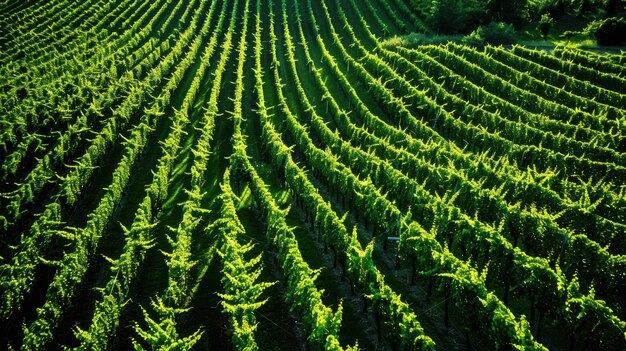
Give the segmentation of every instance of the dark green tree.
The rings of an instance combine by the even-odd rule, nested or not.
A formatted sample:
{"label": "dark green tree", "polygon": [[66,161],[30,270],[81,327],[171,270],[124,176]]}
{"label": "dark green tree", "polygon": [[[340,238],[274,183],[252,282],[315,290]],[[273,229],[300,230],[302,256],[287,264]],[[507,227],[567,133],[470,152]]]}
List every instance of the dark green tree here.
{"label": "dark green tree", "polygon": [[578,0],[572,4],[574,8],[574,12],[576,16],[581,17],[582,16],[593,8],[591,0]]}
{"label": "dark green tree", "polygon": [[548,14],[543,14],[541,17],[540,21],[538,23],[538,28],[544,38],[546,38],[548,34],[554,23],[554,21],[552,17]]}
{"label": "dark green tree", "polygon": [[429,7],[428,21],[431,27],[437,31],[444,34],[465,33],[469,32],[488,19],[489,11],[493,0],[432,0]]}
{"label": "dark green tree", "polygon": [[504,22],[512,24],[517,28],[519,28],[528,22],[530,16],[528,0],[494,0],[491,7],[492,14],[493,18],[499,22]]}

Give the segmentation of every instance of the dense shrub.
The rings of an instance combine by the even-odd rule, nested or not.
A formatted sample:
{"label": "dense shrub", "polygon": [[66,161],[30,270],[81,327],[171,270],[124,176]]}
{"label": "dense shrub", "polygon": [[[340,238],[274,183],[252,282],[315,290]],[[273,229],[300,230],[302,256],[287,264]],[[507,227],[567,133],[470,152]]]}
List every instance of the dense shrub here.
{"label": "dense shrub", "polygon": [[543,14],[540,19],[538,23],[538,28],[544,38],[546,38],[549,32],[553,26],[554,25],[554,21],[551,16],[547,14]]}
{"label": "dense shrub", "polygon": [[625,1],[621,0],[535,0],[526,2],[532,7],[532,13],[535,13],[537,18],[542,15],[547,13],[553,18],[557,18],[566,13],[574,14],[580,17],[590,13],[596,15],[605,15],[612,16],[625,10]]}
{"label": "dense shrub", "polygon": [[557,18],[564,14],[570,2],[566,0],[539,0],[534,2],[533,1],[534,8],[533,12],[540,16],[544,14],[549,14],[553,18]]}
{"label": "dense shrub", "polygon": [[428,8],[428,22],[431,28],[440,33],[445,34],[467,33],[485,20],[489,12],[490,0],[432,0]]}
{"label": "dense shrub", "polygon": [[585,30],[590,35],[596,38],[599,45],[619,45],[626,44],[626,18],[622,17],[612,17],[602,20],[594,21],[589,24]]}
{"label": "dense shrub", "polygon": [[513,25],[501,22],[492,22],[486,26],[481,26],[469,35],[464,38],[463,42],[470,45],[479,46],[487,44],[500,45],[505,45],[517,43],[517,37]]}
{"label": "dense shrub", "polygon": [[494,21],[510,23],[514,25],[517,29],[528,23],[530,17],[530,11],[529,13],[530,6],[528,0],[494,0],[491,6],[491,16]]}
{"label": "dense shrub", "polygon": [[451,41],[458,42],[465,38],[461,35],[438,35],[419,33],[410,33],[410,34],[399,36],[394,36],[381,41],[382,46],[390,48],[399,46],[409,48],[416,47],[420,45],[435,45],[444,44]]}

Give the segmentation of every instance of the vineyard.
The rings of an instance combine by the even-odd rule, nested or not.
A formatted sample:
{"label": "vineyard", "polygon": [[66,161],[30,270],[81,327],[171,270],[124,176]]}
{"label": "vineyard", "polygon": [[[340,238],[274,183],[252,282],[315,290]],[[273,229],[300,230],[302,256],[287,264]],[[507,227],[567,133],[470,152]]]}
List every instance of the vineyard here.
{"label": "vineyard", "polygon": [[383,45],[384,38],[411,33],[431,34],[421,0],[84,0],[0,0],[0,349],[13,350],[205,350],[626,350],[626,52],[600,53],[562,46],[545,52],[519,45],[474,47],[456,43],[417,46]]}

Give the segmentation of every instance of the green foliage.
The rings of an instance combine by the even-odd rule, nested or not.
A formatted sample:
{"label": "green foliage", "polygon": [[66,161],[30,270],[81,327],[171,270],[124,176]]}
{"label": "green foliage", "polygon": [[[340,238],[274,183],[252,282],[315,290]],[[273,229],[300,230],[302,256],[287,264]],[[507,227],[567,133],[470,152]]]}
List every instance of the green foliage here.
{"label": "green foliage", "polygon": [[592,0],[578,0],[576,1],[572,1],[571,5],[573,9],[573,11],[577,16],[581,16],[586,13],[592,9]]}
{"label": "green foliage", "polygon": [[123,228],[126,239],[126,243],[120,257],[115,260],[107,258],[111,265],[111,277],[104,288],[100,290],[101,299],[96,305],[92,322],[88,330],[76,329],[75,334],[81,345],[79,349],[86,350],[97,350],[106,349],[110,338],[116,333],[119,325],[119,319],[122,309],[127,302],[127,298],[131,284],[147,250],[153,246],[153,242],[149,239],[153,228],[156,224],[153,220],[151,211],[152,207],[151,198],[146,196],[140,205],[131,229]]}
{"label": "green foliage", "polygon": [[[179,309],[173,308],[165,304],[159,297],[151,302],[152,308],[157,312],[157,318],[153,319],[144,308],[142,309],[144,317],[148,327],[147,329],[143,329],[136,323],[134,327],[141,341],[133,340],[134,350],[141,351],[149,350],[170,351],[185,351],[192,350],[194,346],[200,339],[202,335],[202,331],[197,331],[186,337],[181,338],[176,329],[176,317],[189,309]],[[148,349],[143,346],[148,344]]]}
{"label": "green foliage", "polygon": [[517,37],[513,25],[502,22],[492,22],[488,25],[479,27],[470,34],[462,39],[463,43],[476,46],[481,46],[486,44],[501,45],[506,45],[515,44],[517,41]]}
{"label": "green foliage", "polygon": [[566,8],[567,2],[569,0],[533,0],[532,5],[533,11],[530,12],[533,13],[538,17],[545,14],[549,14],[553,18],[557,18],[563,14]]}
{"label": "green foliage", "polygon": [[557,19],[564,14],[569,13],[581,17],[586,15],[599,16],[605,16],[603,15],[613,16],[619,13],[624,12],[626,3],[622,0],[529,0],[532,9],[531,13],[536,13],[538,17],[544,14],[550,14],[550,16]]}
{"label": "green foliage", "polygon": [[518,28],[526,24],[530,18],[530,5],[527,0],[494,0],[491,7],[491,16],[493,21],[503,22],[511,24]]}
{"label": "green foliage", "polygon": [[488,14],[488,10],[492,0],[432,0],[428,8],[428,16],[427,20],[431,28],[440,33],[447,34],[464,33],[473,28],[478,24],[484,21]]}
{"label": "green foliage", "polygon": [[554,25],[554,21],[552,17],[548,14],[543,14],[540,19],[538,23],[538,29],[541,33],[544,38],[546,38],[549,32],[553,26]]}
{"label": "green foliage", "polygon": [[[131,287],[147,250],[160,207],[183,198],[168,231],[167,288],[152,299],[136,326],[136,349],[191,350],[201,337],[201,331],[183,337],[176,331],[194,293],[196,255],[194,240],[208,213],[206,191],[214,188],[208,178],[213,152],[221,159],[223,148],[212,139],[232,132],[230,166],[223,177],[217,239],[207,256],[221,255],[221,306],[228,316],[231,344],[237,349],[256,350],[256,311],[266,302],[263,295],[272,283],[260,282],[262,254],[253,254],[244,227],[236,216],[240,201],[229,184],[246,182],[266,225],[267,241],[285,278],[285,299],[299,319],[312,348],[341,351],[343,306],[328,307],[323,289],[315,284],[319,270],[310,268],[299,249],[293,229],[287,225],[288,208],[280,208],[274,196],[255,170],[257,160],[247,155],[246,145],[258,145],[314,234],[329,248],[356,295],[360,296],[393,348],[434,350],[438,346],[421,328],[421,316],[388,284],[378,267],[378,245],[390,236],[399,237],[398,262],[410,262],[412,279],[416,276],[445,294],[445,312],[451,303],[466,326],[489,348],[543,350],[531,332],[526,313],[541,333],[542,319],[572,338],[572,349],[625,349],[624,292],[626,278],[624,117],[626,54],[598,54],[560,46],[549,53],[515,47],[511,50],[487,45],[480,50],[456,44],[420,47],[412,50],[403,47],[461,37],[429,35],[420,18],[426,19],[439,32],[468,32],[467,44],[507,44],[516,40],[513,26],[527,20],[529,3],[523,0],[366,0],[368,19],[373,19],[386,36],[392,26],[402,32],[412,26],[422,32],[382,43],[370,30],[358,0],[280,1],[280,21],[274,21],[275,2],[256,0],[256,28],[252,36],[248,31],[249,2],[198,0],[201,6],[190,6],[190,1],[164,0],[99,17],[101,30],[105,24],[121,30],[105,33],[64,29],[90,2],[45,17],[64,2],[31,8],[11,3],[2,7],[39,15],[0,14],[0,23],[16,22],[7,33],[7,50],[0,55],[2,181],[18,177],[23,181],[2,189],[0,231],[21,243],[3,249],[0,268],[0,320],[22,320],[34,311],[22,310],[43,264],[55,268],[35,320],[24,327],[23,349],[47,349],[93,269],[94,254],[112,250],[101,245],[119,215],[125,224],[137,199],[128,201],[127,187],[145,185],[150,174],[134,179],[146,147],[159,138],[162,157],[152,164],[152,178],[130,228],[122,226],[125,244],[118,259],[105,257],[112,271],[98,269],[96,302],[88,329],[73,328],[80,349],[105,349],[117,330]],[[620,9],[617,0],[540,0],[530,2],[543,15],[539,23],[545,36],[552,25],[552,17],[564,12],[599,18]],[[587,30],[600,41],[623,38],[624,24],[620,16],[592,23]],[[83,206],[99,170],[109,182],[93,206]],[[246,61],[246,41],[254,37],[254,65]],[[180,166],[176,185],[183,185],[168,196],[173,167]],[[91,14],[106,13],[116,2],[102,2]],[[236,60],[235,90],[225,80]],[[260,141],[248,141],[242,130],[259,131]],[[243,112],[245,103],[258,103],[254,113]],[[236,58],[232,59],[233,38],[240,38]],[[359,225],[349,229],[345,226],[350,213]],[[244,92],[253,73],[255,92]],[[87,12],[83,28],[96,21]],[[271,92],[271,106],[265,106],[264,93]],[[117,162],[111,170],[104,169],[110,159]],[[218,3],[223,6],[219,18],[214,17]],[[302,22],[299,6],[308,10]],[[87,222],[78,229],[65,225]],[[50,18],[39,25],[32,18]]]}
{"label": "green foliage", "polygon": [[592,21],[585,29],[586,33],[594,37],[597,41],[599,45],[621,45],[626,44],[626,18],[622,17],[613,17],[602,20]]}
{"label": "green foliage", "polygon": [[227,168],[224,177],[224,181],[221,186],[223,192],[218,199],[221,203],[221,218],[210,226],[218,229],[220,233],[218,254],[222,257],[221,281],[225,292],[218,295],[222,298],[221,303],[224,311],[229,317],[231,339],[234,346],[237,350],[253,351],[258,349],[254,336],[257,325],[254,312],[264,304],[268,299],[261,300],[261,296],[268,287],[272,286],[274,282],[258,282],[262,271],[261,262],[262,256],[259,254],[253,257],[248,256],[254,245],[249,243],[245,244],[240,243],[245,235],[245,231],[236,213],[236,202],[239,201],[230,187],[230,173]]}
{"label": "green foliage", "polygon": [[387,48],[400,47],[398,46],[409,48],[417,47],[421,45],[433,45],[444,44],[450,41],[459,41],[463,39],[463,36],[459,35],[442,35],[418,33],[411,33],[406,35],[389,37],[380,42],[381,46]]}
{"label": "green foliage", "polygon": [[[239,126],[242,120],[240,94],[236,93],[235,111],[233,117],[235,125],[235,132],[233,136],[234,152],[230,159],[231,163],[230,168],[238,170],[237,177],[241,179],[249,179],[249,185],[253,195],[257,201],[266,217],[268,238],[278,249],[278,258],[281,262],[281,267],[287,279],[287,293],[286,298],[291,304],[292,309],[299,311],[305,325],[309,332],[308,340],[329,350],[341,350],[337,335],[341,322],[341,305],[335,313],[322,302],[322,291],[317,289],[314,282],[317,275],[304,261],[298,248],[297,242],[291,228],[287,226],[285,217],[288,210],[281,210],[278,206],[265,184],[251,164],[246,152],[246,147]],[[267,118],[267,109],[264,103],[262,86],[263,80],[261,65],[261,54],[262,46],[261,42],[260,1],[257,1],[257,18],[255,36],[255,75],[256,89],[260,97],[257,103],[259,112],[263,118]],[[272,34],[274,25],[272,17],[270,23]],[[284,15],[286,2],[282,2]],[[237,92],[241,91],[238,84]]]}
{"label": "green foliage", "polygon": [[567,288],[568,299],[565,307],[567,327],[572,329],[575,342],[583,346],[588,345],[595,345],[604,349],[623,349],[626,345],[626,323],[617,318],[611,308],[603,301],[595,298],[595,292],[593,288],[586,294],[582,292],[577,278],[574,278]]}

